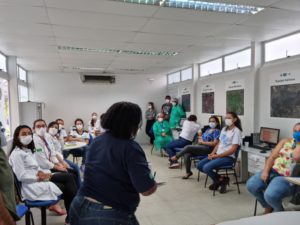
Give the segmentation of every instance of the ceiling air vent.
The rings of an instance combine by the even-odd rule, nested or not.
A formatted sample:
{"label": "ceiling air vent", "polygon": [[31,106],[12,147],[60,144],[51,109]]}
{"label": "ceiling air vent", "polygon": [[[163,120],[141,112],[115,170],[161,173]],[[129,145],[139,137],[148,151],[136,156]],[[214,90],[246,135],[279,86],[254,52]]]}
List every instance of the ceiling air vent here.
{"label": "ceiling air vent", "polygon": [[115,76],[111,75],[107,75],[110,73],[80,73],[81,81],[84,83],[111,83],[111,84],[115,83]]}

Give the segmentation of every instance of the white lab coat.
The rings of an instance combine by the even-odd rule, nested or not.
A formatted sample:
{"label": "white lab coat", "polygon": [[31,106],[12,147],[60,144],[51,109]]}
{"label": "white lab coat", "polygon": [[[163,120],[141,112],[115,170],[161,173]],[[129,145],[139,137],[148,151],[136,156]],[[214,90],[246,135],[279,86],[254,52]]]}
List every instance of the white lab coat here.
{"label": "white lab coat", "polygon": [[89,121],[88,125],[88,129],[89,133],[93,133],[94,135],[95,130],[100,130],[100,120],[99,119],[97,120],[96,121],[93,127],[91,124],[91,121]]}
{"label": "white lab coat", "polygon": [[51,149],[51,150],[56,157],[54,159],[51,154],[51,158],[50,158],[52,162],[56,164],[56,163],[60,163],[59,162],[57,158],[58,154],[63,160],[62,150],[62,146],[59,140],[56,136],[53,136],[49,134],[49,135],[46,136],[47,140],[47,144],[48,143],[50,144],[48,145],[54,149]]}
{"label": "white lab coat", "polygon": [[45,139],[48,145],[48,148],[46,145],[44,141],[36,134],[33,135],[33,138],[35,146],[35,157],[38,164],[42,169],[51,170],[55,165],[57,159],[56,156],[56,152],[54,151],[54,147],[52,143],[48,140],[52,137],[48,137],[51,135],[47,133],[45,135]]}
{"label": "white lab coat", "polygon": [[9,158],[9,163],[12,167],[13,171],[18,179],[22,184],[21,192],[24,199],[29,200],[56,200],[58,196],[59,196],[63,193],[61,191],[53,182],[47,181],[38,182],[37,175],[38,171],[42,171],[46,173],[52,173],[48,170],[42,170],[39,166],[37,162],[35,157],[35,153],[32,153],[30,149],[21,149],[16,147],[11,154]]}

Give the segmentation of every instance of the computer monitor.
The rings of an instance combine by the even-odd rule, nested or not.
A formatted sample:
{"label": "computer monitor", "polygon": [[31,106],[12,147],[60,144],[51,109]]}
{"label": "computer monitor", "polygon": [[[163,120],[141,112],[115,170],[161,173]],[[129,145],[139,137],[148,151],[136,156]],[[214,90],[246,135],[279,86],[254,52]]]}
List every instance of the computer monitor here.
{"label": "computer monitor", "polygon": [[269,144],[270,147],[274,147],[279,141],[280,129],[270,128],[265,127],[261,127],[260,130],[259,138],[260,142],[264,143]]}
{"label": "computer monitor", "polygon": [[182,127],[184,122],[186,119],[187,118],[181,118],[179,126]]}

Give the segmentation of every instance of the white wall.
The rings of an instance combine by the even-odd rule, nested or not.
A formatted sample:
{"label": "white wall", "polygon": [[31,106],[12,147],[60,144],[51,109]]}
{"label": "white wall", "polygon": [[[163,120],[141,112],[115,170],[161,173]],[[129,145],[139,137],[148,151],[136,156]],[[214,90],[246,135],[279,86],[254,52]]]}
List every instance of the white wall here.
{"label": "white wall", "polygon": [[197,91],[196,102],[197,114],[202,125],[208,124],[208,120],[211,114],[206,114],[202,113],[202,86],[208,84],[214,84],[215,88],[214,105],[215,106],[214,111],[214,115],[223,115],[223,120],[226,113],[226,82],[234,80],[243,80],[245,85],[244,96],[244,115],[240,117],[242,121],[242,126],[244,131],[244,135],[248,135],[253,132],[254,122],[253,123],[254,109],[254,70],[250,68],[244,69],[213,75],[199,79],[197,85]]}
{"label": "white wall", "polygon": [[[109,106],[118,101],[130,101],[138,104],[142,109],[144,114],[148,101],[153,101],[158,108],[160,108],[166,94],[166,77],[163,75],[153,75],[149,76],[135,75],[120,75],[116,77],[116,84],[83,84],[80,80],[79,74],[71,73],[38,73],[34,72],[29,74],[30,91],[29,95],[30,101],[45,102],[44,117],[47,122],[51,121],[59,117],[65,120],[66,127],[70,127],[76,118],[82,118],[87,123],[90,118],[92,112],[97,111],[98,115],[105,112]],[[148,142],[144,131],[145,121],[143,127],[143,132],[140,132],[137,139],[140,143],[144,143]],[[153,83],[148,80],[149,77],[154,78]]]}
{"label": "white wall", "polygon": [[[290,59],[264,65],[261,69],[258,75],[259,77],[259,87],[255,90],[259,91],[258,108],[259,115],[256,117],[261,127],[263,126],[281,129],[281,137],[291,137],[292,133],[292,129],[294,124],[300,122],[300,118],[297,119],[281,118],[270,117],[270,81],[271,77],[282,73],[287,72],[300,76],[300,58],[296,59]],[[259,127],[255,127],[258,132]]]}

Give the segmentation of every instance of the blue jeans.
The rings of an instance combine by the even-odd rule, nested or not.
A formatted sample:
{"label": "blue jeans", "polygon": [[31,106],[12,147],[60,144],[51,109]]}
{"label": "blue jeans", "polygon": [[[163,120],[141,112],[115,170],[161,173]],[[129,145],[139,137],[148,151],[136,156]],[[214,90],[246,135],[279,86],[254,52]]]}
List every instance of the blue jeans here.
{"label": "blue jeans", "polygon": [[70,221],[70,225],[139,225],[139,224],[134,214],[132,214],[114,209],[105,209],[103,205],[99,203],[95,203],[85,199],[83,196],[77,196],[73,199],[69,213]]}
{"label": "blue jeans", "polygon": [[169,157],[170,158],[176,155],[177,152],[176,152],[175,148],[182,148],[188,145],[191,145],[192,143],[192,142],[183,138],[179,137],[179,139],[177,139],[171,142],[164,147],[164,148],[167,153]]}
{"label": "blue jeans", "polygon": [[[284,209],[282,205],[282,199],[286,197],[294,195],[293,194],[293,186],[282,176],[277,176],[272,179],[268,185],[261,179],[262,172],[259,172],[253,176],[248,180],[246,185],[249,192],[259,201],[263,208],[271,208],[276,212],[283,211]],[[271,169],[270,175],[271,177],[277,173]]]}
{"label": "blue jeans", "polygon": [[78,189],[80,188],[81,184],[81,180],[80,171],[78,165],[74,163],[67,159],[63,160],[66,161],[66,162],[74,171],[77,175],[76,186],[77,184]]}
{"label": "blue jeans", "polygon": [[219,179],[218,174],[214,172],[214,170],[223,166],[228,166],[233,165],[234,159],[231,157],[215,158],[217,159],[210,160],[206,157],[198,163],[197,167],[199,171],[200,171],[207,174],[213,181],[215,183],[217,183]]}

